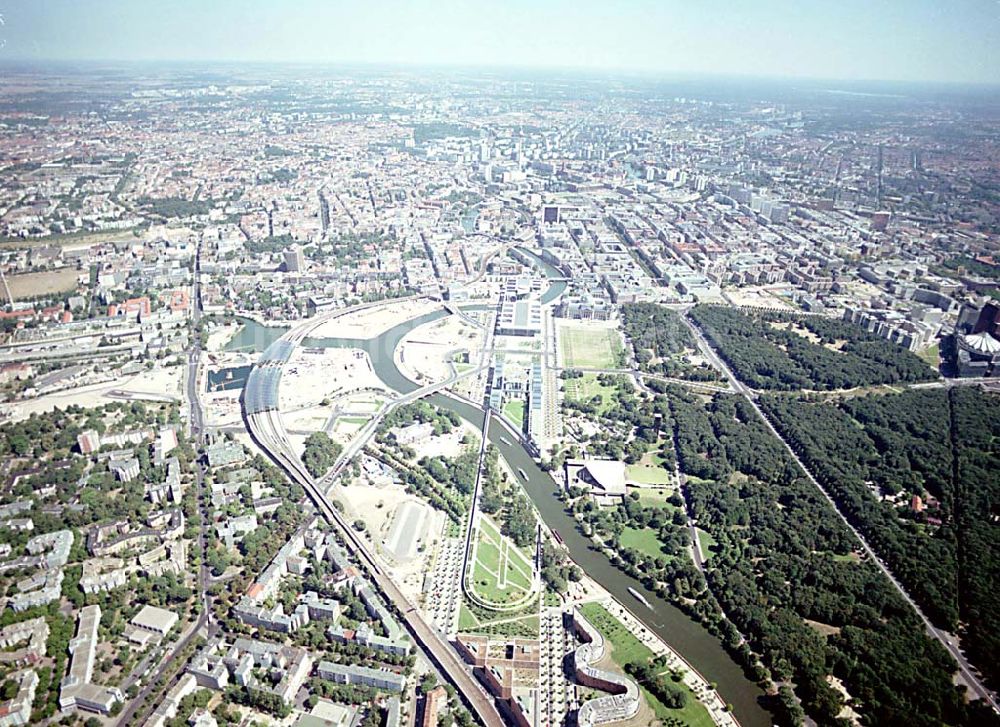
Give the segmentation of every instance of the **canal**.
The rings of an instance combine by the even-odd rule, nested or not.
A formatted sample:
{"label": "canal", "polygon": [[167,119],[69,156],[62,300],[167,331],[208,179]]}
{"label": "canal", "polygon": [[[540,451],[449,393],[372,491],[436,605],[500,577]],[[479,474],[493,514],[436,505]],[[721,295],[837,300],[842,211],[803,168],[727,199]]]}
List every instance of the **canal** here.
{"label": "canal", "polygon": [[263,351],[290,329],[286,326],[265,326],[250,318],[237,317],[237,320],[242,326],[224,347],[224,351],[250,353]]}
{"label": "canal", "polygon": [[208,391],[212,392],[234,390],[242,389],[253,366],[247,365],[243,365],[221,369],[217,371],[209,371],[207,375],[207,385]]}

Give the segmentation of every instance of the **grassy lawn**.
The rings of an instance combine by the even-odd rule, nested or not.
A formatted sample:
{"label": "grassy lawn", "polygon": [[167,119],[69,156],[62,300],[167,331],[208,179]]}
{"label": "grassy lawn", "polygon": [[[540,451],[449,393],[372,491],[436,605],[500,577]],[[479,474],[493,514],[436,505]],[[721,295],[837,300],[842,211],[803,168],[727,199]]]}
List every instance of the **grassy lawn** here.
{"label": "grassy lawn", "polygon": [[459,625],[459,631],[470,631],[478,628],[480,622],[478,619],[466,605],[465,603],[460,604]]}
{"label": "grassy lawn", "polygon": [[623,348],[621,337],[616,329],[608,328],[561,326],[558,334],[563,366],[569,368],[612,368],[618,365],[619,355]]}
{"label": "grassy lawn", "polygon": [[524,400],[520,399],[510,399],[504,406],[503,412],[511,422],[515,424],[519,430],[523,427],[525,404]]}
{"label": "grassy lawn", "polygon": [[508,586],[512,585],[527,591],[531,589],[531,569],[530,565],[526,563],[520,553],[513,544],[508,544],[505,550],[505,562],[504,566],[506,581]]}
{"label": "grassy lawn", "polygon": [[656,507],[667,510],[671,513],[678,508],[666,500],[672,495],[672,490],[631,487],[633,488],[627,488],[629,492],[637,492],[639,496],[639,502],[645,507]]}
{"label": "grassy lawn", "polygon": [[716,544],[716,541],[710,533],[700,528],[696,528],[703,556],[706,561],[709,559],[714,551],[713,549]]}
{"label": "grassy lawn", "polygon": [[[632,634],[600,604],[588,603],[580,607],[582,613],[605,638],[612,648],[611,658],[620,668],[631,662],[647,662],[653,659],[653,652]],[[678,682],[677,686],[685,690],[688,698],[684,707],[680,709],[669,709],[644,688],[640,689],[658,719],[666,724],[671,720],[677,720],[692,727],[713,727],[714,723],[708,711],[682,682]]]}
{"label": "grassy lawn", "polygon": [[494,573],[498,572],[500,560],[500,552],[498,547],[491,542],[480,539],[476,552],[477,564]]}
{"label": "grassy lawn", "polygon": [[616,618],[609,613],[600,603],[585,603],[579,607],[584,616],[605,638],[612,648],[612,656],[615,663],[621,666],[631,662],[643,662],[651,660],[653,656],[653,652],[635,636]]}
{"label": "grassy lawn", "polygon": [[[495,523],[486,518],[481,518],[475,562],[472,577],[472,586],[478,596],[488,603],[498,606],[516,602],[530,592],[532,585],[532,566],[530,560],[506,538],[501,535]],[[505,579],[505,584],[501,586],[501,572]]]}
{"label": "grassy lawn", "polygon": [[685,478],[688,483],[693,485],[704,484],[713,484],[715,481],[700,478],[692,475],[686,475]]}
{"label": "grassy lawn", "polygon": [[627,465],[626,470],[626,479],[643,484],[656,485],[665,485],[671,483],[671,473],[667,470],[661,467],[638,464],[639,465]]}
{"label": "grassy lawn", "polygon": [[532,571],[532,558],[521,549],[516,546],[512,541],[508,541],[508,547],[507,556],[521,572],[530,574]]}
{"label": "grassy lawn", "polygon": [[[499,637],[539,638],[539,618],[537,614],[512,618],[506,616],[495,621],[488,620],[484,621],[479,619],[463,604],[460,616],[459,630],[467,630],[476,633]],[[463,626],[465,622],[461,620],[467,612],[469,617],[468,626]],[[471,619],[475,619],[474,623]]]}
{"label": "grassy lawn", "polygon": [[598,414],[603,414],[611,408],[616,391],[615,387],[605,386],[598,382],[598,376],[594,374],[585,374],[584,376],[574,379],[569,379],[564,382],[566,398],[577,401],[588,401],[598,394],[602,397],[602,402],[598,409]]}
{"label": "grassy lawn", "polygon": [[[641,465],[656,467],[661,467],[664,465],[665,461],[659,450],[660,449],[653,449],[645,453],[639,463]],[[662,443],[662,436],[657,444],[658,447],[661,441]]]}
{"label": "grassy lawn", "polygon": [[481,534],[481,537],[487,537],[495,542],[499,542],[500,537],[500,531],[494,522],[488,518],[483,517],[479,519],[479,526]]}
{"label": "grassy lawn", "polygon": [[684,707],[680,709],[672,709],[667,707],[649,693],[645,688],[641,689],[657,718],[665,724],[669,724],[669,720],[676,720],[690,727],[714,727],[714,723],[706,707],[699,702],[693,692],[682,682],[677,682],[676,685],[687,693],[687,700]]}
{"label": "grassy lawn", "polygon": [[365,417],[351,417],[339,417],[337,422],[343,422],[347,424],[358,425],[363,425],[369,421],[369,419]]}
{"label": "grassy lawn", "polygon": [[511,596],[511,591],[507,589],[500,589],[497,584],[497,580],[495,575],[484,568],[481,562],[477,560],[473,574],[473,588],[477,595],[486,602],[493,605],[501,605],[514,600]]}
{"label": "grassy lawn", "polygon": [[663,555],[660,543],[659,543],[656,532],[648,528],[639,529],[630,527],[626,527],[623,531],[619,539],[621,546],[635,549],[653,558],[659,557]]}
{"label": "grassy lawn", "polygon": [[940,363],[940,348],[938,344],[936,344],[917,354],[917,355],[932,367],[937,368]]}

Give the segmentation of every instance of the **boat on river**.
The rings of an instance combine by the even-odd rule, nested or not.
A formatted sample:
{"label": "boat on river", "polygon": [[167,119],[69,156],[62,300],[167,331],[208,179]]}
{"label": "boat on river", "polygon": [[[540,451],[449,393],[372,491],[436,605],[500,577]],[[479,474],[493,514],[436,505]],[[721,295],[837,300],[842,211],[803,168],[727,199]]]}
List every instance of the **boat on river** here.
{"label": "boat on river", "polygon": [[642,594],[632,587],[628,587],[627,589],[630,594],[648,608],[652,610],[652,606]]}

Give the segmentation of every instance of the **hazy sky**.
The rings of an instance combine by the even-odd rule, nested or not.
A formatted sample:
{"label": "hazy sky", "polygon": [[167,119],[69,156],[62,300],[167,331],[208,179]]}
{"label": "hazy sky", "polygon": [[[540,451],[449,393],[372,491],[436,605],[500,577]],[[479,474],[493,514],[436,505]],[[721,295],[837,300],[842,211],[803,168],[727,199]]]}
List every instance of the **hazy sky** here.
{"label": "hazy sky", "polygon": [[988,82],[1000,84],[1000,0],[518,0],[494,2],[453,0],[0,0],[2,59],[195,60],[239,60],[557,67],[829,78]]}

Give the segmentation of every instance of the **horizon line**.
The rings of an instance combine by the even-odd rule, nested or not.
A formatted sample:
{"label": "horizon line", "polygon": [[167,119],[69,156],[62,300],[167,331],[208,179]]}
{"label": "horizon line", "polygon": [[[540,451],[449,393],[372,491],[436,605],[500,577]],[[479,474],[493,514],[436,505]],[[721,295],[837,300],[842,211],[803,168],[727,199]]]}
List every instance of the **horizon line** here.
{"label": "horizon line", "polygon": [[29,66],[78,64],[93,65],[144,65],[265,66],[351,68],[469,72],[474,71],[560,73],[575,75],[612,76],[640,76],[649,79],[700,79],[821,83],[867,84],[907,84],[931,86],[961,86],[1000,90],[1000,81],[943,79],[878,78],[874,77],[856,78],[783,74],[742,73],[738,71],[716,71],[678,70],[626,67],[611,67],[482,63],[405,61],[266,59],[227,59],[79,58],[9,56],[0,58],[0,66],[20,64]]}

